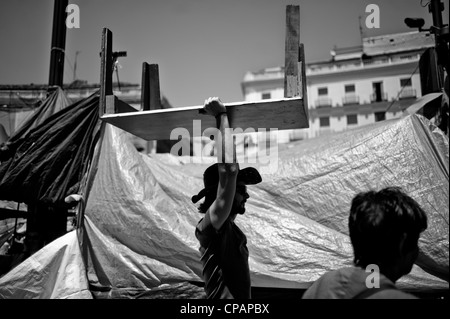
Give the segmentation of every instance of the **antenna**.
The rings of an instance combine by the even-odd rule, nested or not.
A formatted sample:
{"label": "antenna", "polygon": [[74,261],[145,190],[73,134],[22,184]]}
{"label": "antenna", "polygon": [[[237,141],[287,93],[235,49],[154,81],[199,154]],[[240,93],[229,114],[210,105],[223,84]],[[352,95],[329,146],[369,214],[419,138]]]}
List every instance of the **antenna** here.
{"label": "antenna", "polygon": [[363,42],[364,34],[364,33],[361,21],[362,18],[360,14],[359,19],[359,25],[360,37],[361,43]]}
{"label": "antenna", "polygon": [[75,56],[74,66],[73,71],[73,82],[77,79],[76,76],[77,62],[77,58],[78,54],[82,51],[76,51]]}

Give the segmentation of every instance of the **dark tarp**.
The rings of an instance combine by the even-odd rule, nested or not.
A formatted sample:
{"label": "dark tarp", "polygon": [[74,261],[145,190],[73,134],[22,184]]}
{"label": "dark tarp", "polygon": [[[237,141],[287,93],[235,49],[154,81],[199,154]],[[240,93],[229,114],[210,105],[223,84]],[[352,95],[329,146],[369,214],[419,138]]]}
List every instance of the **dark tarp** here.
{"label": "dark tarp", "polygon": [[[78,189],[78,184],[85,172],[87,161],[92,157],[93,146],[98,138],[100,123],[98,113],[98,92],[87,98],[64,108],[52,115],[48,116],[51,112],[55,111],[54,106],[66,104],[60,100],[64,98],[60,90],[56,90],[47,100],[42,111],[34,115],[32,119],[11,137],[7,146],[3,151],[0,167],[0,200],[8,200],[30,204],[41,204],[63,205],[65,197],[71,193],[76,193]],[[43,121],[38,125],[34,124]]]}
{"label": "dark tarp", "polygon": [[11,143],[21,138],[26,136],[30,131],[43,123],[49,117],[70,105],[71,101],[67,97],[62,89],[58,87],[55,91],[51,93],[39,107],[35,113],[30,117],[28,119],[21,127],[10,136],[9,142]]}

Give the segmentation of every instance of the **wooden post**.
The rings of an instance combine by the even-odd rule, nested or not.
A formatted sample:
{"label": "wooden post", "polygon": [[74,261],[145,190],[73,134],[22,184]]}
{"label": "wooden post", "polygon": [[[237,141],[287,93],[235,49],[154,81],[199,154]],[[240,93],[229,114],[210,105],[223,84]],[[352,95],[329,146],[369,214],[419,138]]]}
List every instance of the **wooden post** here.
{"label": "wooden post", "polygon": [[[304,46],[301,42],[299,48],[299,61],[298,65],[301,69],[299,72],[300,86],[299,84],[300,90],[299,94],[300,93],[299,97],[303,99],[303,103],[304,107],[307,111],[308,108],[307,93],[306,68],[306,60],[304,52]],[[306,116],[308,116],[308,114],[306,111]]]}
{"label": "wooden post", "polygon": [[149,64],[145,62],[143,64],[142,76],[141,95],[141,110],[150,110],[161,109],[160,89],[159,80],[159,69],[158,64]]}
{"label": "wooden post", "polygon": [[285,50],[285,67],[284,90],[284,97],[288,98],[293,97],[302,97],[302,87],[300,82],[299,69],[299,60],[300,62],[299,49],[300,21],[299,6],[288,5],[286,8],[286,27]]}
{"label": "wooden post", "polygon": [[145,62],[143,62],[142,66],[142,70],[141,91],[141,110],[146,111],[146,110],[150,110],[150,97],[149,90],[150,92],[149,83],[149,64]]}
{"label": "wooden post", "polygon": [[112,32],[106,28],[104,28],[102,34],[101,60],[101,69],[100,88],[101,86],[100,95],[100,100],[99,117],[103,116],[103,114],[108,113],[114,113],[114,109],[107,109],[106,96],[113,94],[112,85],[112,74],[113,70],[112,59]]}
{"label": "wooden post", "polygon": [[[150,110],[160,109],[162,108],[160,96],[159,73],[159,68],[157,64],[149,64],[144,61],[142,69],[141,99],[141,110],[145,111]],[[157,153],[157,141],[155,140],[153,141],[147,141],[147,153],[149,150],[153,153]]]}

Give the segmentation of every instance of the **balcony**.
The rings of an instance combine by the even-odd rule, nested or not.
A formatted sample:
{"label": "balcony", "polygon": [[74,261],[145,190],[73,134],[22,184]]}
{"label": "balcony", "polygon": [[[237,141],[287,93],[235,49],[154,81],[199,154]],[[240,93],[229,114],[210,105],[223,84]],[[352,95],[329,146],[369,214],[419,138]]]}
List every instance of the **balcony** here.
{"label": "balcony", "polygon": [[315,102],[316,109],[317,108],[327,108],[332,107],[332,102],[331,98],[325,97],[319,97]]}
{"label": "balcony", "polygon": [[342,101],[343,105],[358,105],[360,104],[360,100],[358,95],[354,94],[347,94],[343,97]]}
{"label": "balcony", "polygon": [[388,98],[387,93],[372,93],[370,97],[370,99],[371,103],[380,102],[388,101]]}
{"label": "balcony", "polygon": [[400,92],[399,97],[399,99],[405,99],[416,98],[416,90],[411,87],[406,87]]}

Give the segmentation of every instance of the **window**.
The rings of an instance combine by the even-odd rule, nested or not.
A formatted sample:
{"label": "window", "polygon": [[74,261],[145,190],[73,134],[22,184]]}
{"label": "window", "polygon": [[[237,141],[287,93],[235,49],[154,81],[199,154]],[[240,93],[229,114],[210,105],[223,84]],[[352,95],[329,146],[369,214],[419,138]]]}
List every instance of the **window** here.
{"label": "window", "polygon": [[375,112],[375,122],[377,122],[382,121],[386,119],[385,114],[385,112]]}
{"label": "window", "polygon": [[330,125],[330,118],[328,117],[321,117],[319,118],[320,122],[320,127],[329,127]]}
{"label": "window", "polygon": [[353,84],[349,85],[345,85],[345,92],[346,94],[351,93],[355,93],[355,85]]}
{"label": "window", "polygon": [[318,88],[318,95],[321,96],[327,96],[328,94],[328,88],[326,87],[320,87],[322,88]]}
{"label": "window", "polygon": [[371,102],[379,102],[388,100],[386,95],[383,91],[383,83],[381,82],[373,82],[373,93],[371,97]]}
{"label": "window", "polygon": [[411,80],[410,78],[406,78],[404,79],[400,79],[400,86],[403,87],[411,87],[412,85]]}
{"label": "window", "polygon": [[355,114],[351,114],[347,115],[347,125],[349,125],[358,124],[357,117],[357,115]]}
{"label": "window", "polygon": [[262,97],[263,101],[265,99],[270,99],[271,97],[271,93],[262,93]]}

